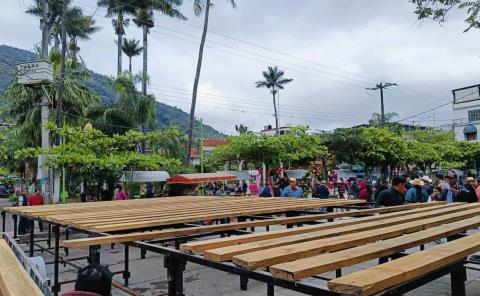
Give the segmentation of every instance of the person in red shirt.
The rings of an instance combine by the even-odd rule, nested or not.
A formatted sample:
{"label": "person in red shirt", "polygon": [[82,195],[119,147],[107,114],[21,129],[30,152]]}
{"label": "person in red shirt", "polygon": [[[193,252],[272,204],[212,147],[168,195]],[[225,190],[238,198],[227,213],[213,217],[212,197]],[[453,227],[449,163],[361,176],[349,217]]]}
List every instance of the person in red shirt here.
{"label": "person in red shirt", "polygon": [[[43,205],[44,203],[44,198],[42,194],[41,193],[40,189],[36,189],[34,194],[29,197],[28,200],[28,206],[36,206]],[[43,232],[43,223],[40,221],[38,221],[40,231]]]}
{"label": "person in red shirt", "polygon": [[358,198],[362,200],[367,200],[368,194],[367,188],[366,186],[366,182],[363,182],[363,181],[359,183],[360,190],[359,193]]}

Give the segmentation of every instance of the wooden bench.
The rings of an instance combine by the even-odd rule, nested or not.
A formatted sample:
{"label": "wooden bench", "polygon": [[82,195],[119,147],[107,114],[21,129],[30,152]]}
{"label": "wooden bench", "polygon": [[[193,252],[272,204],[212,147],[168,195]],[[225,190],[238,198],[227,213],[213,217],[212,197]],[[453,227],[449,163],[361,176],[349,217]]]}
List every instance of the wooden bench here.
{"label": "wooden bench", "polygon": [[30,277],[8,245],[4,240],[0,239],[0,295],[7,296],[15,296],[22,295],[37,296],[44,295],[34,282]]}
{"label": "wooden bench", "polygon": [[329,281],[328,284],[329,289],[334,292],[351,295],[371,295],[394,288],[399,285],[403,284],[461,260],[470,255],[480,251],[480,233],[476,233],[463,238],[430,248],[424,251],[419,252],[394,260],[390,262],[363,270]]}

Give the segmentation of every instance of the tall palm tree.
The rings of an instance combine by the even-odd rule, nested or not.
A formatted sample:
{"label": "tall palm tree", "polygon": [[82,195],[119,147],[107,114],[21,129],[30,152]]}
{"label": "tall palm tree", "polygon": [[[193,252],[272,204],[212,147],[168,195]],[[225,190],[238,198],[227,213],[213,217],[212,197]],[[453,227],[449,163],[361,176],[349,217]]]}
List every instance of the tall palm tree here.
{"label": "tall palm tree", "polygon": [[154,26],[154,12],[157,11],[170,17],[179,19],[186,20],[185,16],[179,12],[177,8],[182,5],[182,0],[137,0],[135,3],[138,8],[135,13],[134,22],[138,27],[142,28],[143,34],[143,60],[142,83],[142,94],[147,95],[147,85],[148,75],[147,68],[148,62],[147,58],[148,52],[148,35]]}
{"label": "tall palm tree", "polygon": [[97,5],[101,7],[107,7],[107,12],[106,17],[116,17],[116,19],[112,19],[112,24],[115,30],[115,34],[117,35],[117,76],[120,76],[122,69],[122,37],[125,33],[125,28],[129,23],[129,19],[125,19],[125,16],[132,15],[135,13],[135,6],[132,4],[136,2],[132,0],[98,0]]}
{"label": "tall palm tree", "polygon": [[[196,16],[200,16],[203,11],[204,13],[204,23],[201,41],[199,48],[199,51],[194,83],[193,88],[191,108],[189,116],[188,137],[187,151],[186,158],[186,163],[190,162],[190,156],[193,144],[193,133],[195,114],[196,101],[202,63],[204,47],[206,39],[208,28],[209,15],[211,4],[212,6],[211,0],[194,0],[194,12]],[[234,0],[227,0],[235,10],[237,6]]]}
{"label": "tall palm tree", "polygon": [[248,133],[252,133],[251,132],[248,127],[242,124],[238,125],[235,125],[235,129],[240,135]]}
{"label": "tall palm tree", "polygon": [[135,39],[135,38],[129,40],[125,38],[123,39],[122,50],[129,59],[129,71],[132,75],[132,66],[131,62],[133,56],[139,56],[143,49],[144,48],[138,45],[140,41]]}
{"label": "tall palm tree", "polygon": [[77,55],[80,48],[78,45],[78,39],[83,40],[89,40],[91,35],[100,30],[101,27],[95,26],[95,21],[92,16],[84,15],[82,9],[74,6],[68,9],[66,14],[67,16],[67,34],[70,38],[69,47],[71,57],[74,62],[78,61],[77,60]]}
{"label": "tall palm tree", "polygon": [[[49,19],[48,23],[49,33],[49,38],[53,38],[55,42],[55,48],[59,49],[60,41],[60,36],[61,26],[60,26],[62,14],[62,7],[63,1],[49,1],[48,8]],[[43,7],[42,0],[35,0],[33,5],[30,6],[26,11],[26,13],[39,18],[40,20],[40,28],[44,27],[43,26],[43,22],[42,18],[43,14]],[[71,0],[65,0],[68,8]]]}
{"label": "tall palm tree", "polygon": [[276,102],[275,97],[279,89],[284,89],[284,86],[294,80],[292,79],[284,78],[284,71],[279,70],[277,66],[273,67],[269,66],[267,71],[262,71],[262,74],[265,80],[255,82],[257,88],[265,87],[272,90],[271,91],[273,98],[273,103],[275,115],[276,127],[276,134],[278,135],[279,131],[278,116]]}

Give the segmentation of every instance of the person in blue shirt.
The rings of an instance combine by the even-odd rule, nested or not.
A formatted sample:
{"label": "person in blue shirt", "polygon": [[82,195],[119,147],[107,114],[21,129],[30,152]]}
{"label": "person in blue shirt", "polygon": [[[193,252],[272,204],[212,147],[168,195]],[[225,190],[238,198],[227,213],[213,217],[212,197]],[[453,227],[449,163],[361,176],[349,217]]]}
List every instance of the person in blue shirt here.
{"label": "person in blue shirt", "polygon": [[285,187],[283,191],[282,192],[281,197],[301,198],[304,197],[303,189],[297,186],[297,182],[295,178],[290,178],[289,181],[289,186]]}
{"label": "person in blue shirt", "polygon": [[423,203],[427,202],[429,196],[426,190],[423,188],[425,184],[424,184],[423,180],[418,179],[414,179],[411,184],[414,186],[408,190],[405,197],[406,201],[406,203]]}

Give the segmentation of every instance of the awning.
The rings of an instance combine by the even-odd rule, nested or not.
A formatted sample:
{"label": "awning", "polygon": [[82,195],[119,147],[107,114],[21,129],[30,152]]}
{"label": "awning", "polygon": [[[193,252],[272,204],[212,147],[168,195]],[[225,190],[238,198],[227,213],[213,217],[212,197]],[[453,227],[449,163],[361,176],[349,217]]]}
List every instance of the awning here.
{"label": "awning", "polygon": [[239,180],[237,176],[232,174],[223,172],[222,173],[216,172],[218,173],[210,173],[184,174],[180,174],[173,177],[167,179],[167,183],[172,184],[197,184],[205,182],[229,181]]}
{"label": "awning", "polygon": [[161,182],[165,182],[170,176],[168,172],[164,171],[125,171],[123,176],[121,179],[122,182],[140,183]]}
{"label": "awning", "polygon": [[217,171],[217,173],[226,173],[231,174],[237,176],[237,179],[240,181],[250,180],[251,177],[249,171],[241,170],[243,171]]}
{"label": "awning", "polygon": [[472,124],[468,124],[464,127],[463,132],[464,134],[475,133],[477,133],[477,128]]}
{"label": "awning", "polygon": [[284,171],[288,177],[289,178],[302,179],[307,174],[307,170],[300,169],[298,170],[286,170]]}

